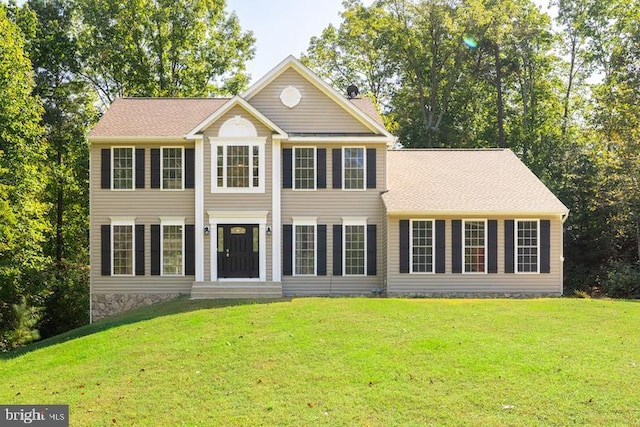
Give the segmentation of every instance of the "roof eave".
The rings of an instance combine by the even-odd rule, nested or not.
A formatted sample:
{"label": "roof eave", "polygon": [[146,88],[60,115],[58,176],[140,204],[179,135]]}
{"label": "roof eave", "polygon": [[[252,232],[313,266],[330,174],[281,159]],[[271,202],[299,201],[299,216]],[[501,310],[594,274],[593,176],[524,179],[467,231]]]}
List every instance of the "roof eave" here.
{"label": "roof eave", "polygon": [[103,136],[99,135],[95,136],[89,134],[87,138],[90,143],[96,143],[127,142],[181,142],[185,140],[185,137],[181,135],[171,136],[147,136],[125,135],[115,135]]}
{"label": "roof eave", "polygon": [[494,216],[525,217],[548,216],[556,216],[565,217],[569,214],[569,210],[567,209],[563,211],[551,210],[552,211],[544,210],[537,211],[533,210],[448,210],[429,210],[408,209],[404,210],[387,210],[387,216],[419,216],[423,217],[430,216],[436,217],[445,216],[487,216],[485,217]]}

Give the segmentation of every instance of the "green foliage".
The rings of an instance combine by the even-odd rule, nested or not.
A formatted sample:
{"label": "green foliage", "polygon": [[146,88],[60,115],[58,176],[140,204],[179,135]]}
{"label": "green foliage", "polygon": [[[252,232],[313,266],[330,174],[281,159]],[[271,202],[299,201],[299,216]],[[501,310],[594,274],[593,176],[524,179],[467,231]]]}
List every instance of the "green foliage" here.
{"label": "green foliage", "polygon": [[12,304],[12,309],[14,321],[9,330],[4,333],[5,339],[0,334],[0,351],[3,351],[3,345],[10,349],[20,347],[40,339],[40,335],[36,327],[41,317],[41,309],[29,306],[23,296],[18,304]]}
{"label": "green foliage", "polygon": [[117,96],[206,96],[214,94],[236,94],[248,84],[248,76],[244,73],[245,61],[252,58],[254,38],[250,32],[242,32],[237,17],[225,12],[225,1],[207,0],[198,1],[190,0],[134,0],[77,0],[78,40],[82,62],[82,75],[94,87],[103,103],[109,105]]}
{"label": "green foliage", "polygon": [[608,266],[606,276],[602,281],[599,291],[604,295],[615,298],[640,298],[640,264],[633,265],[623,262],[615,262]]}

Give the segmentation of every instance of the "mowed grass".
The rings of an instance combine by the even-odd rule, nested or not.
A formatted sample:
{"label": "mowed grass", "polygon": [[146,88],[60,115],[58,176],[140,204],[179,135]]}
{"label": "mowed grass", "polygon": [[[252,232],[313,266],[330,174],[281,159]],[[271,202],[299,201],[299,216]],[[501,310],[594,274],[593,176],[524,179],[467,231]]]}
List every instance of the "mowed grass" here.
{"label": "mowed grass", "polygon": [[71,425],[301,425],[537,425],[640,425],[640,302],[564,299],[514,300],[337,299],[308,298],[261,303],[181,300],[146,308],[109,322],[100,322],[0,361],[0,404],[69,404]]}

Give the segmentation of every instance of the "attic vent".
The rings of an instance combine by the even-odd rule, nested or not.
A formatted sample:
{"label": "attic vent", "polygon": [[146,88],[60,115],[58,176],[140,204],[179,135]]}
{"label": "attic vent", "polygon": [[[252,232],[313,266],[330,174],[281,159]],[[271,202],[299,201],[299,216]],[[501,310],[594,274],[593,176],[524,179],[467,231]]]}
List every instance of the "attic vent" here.
{"label": "attic vent", "polygon": [[348,97],[351,99],[355,98],[359,95],[359,91],[358,87],[352,84],[348,86],[347,91]]}
{"label": "attic vent", "polygon": [[280,100],[282,104],[291,109],[299,104],[302,98],[302,95],[298,89],[292,86],[287,86],[289,87],[284,88],[280,95]]}

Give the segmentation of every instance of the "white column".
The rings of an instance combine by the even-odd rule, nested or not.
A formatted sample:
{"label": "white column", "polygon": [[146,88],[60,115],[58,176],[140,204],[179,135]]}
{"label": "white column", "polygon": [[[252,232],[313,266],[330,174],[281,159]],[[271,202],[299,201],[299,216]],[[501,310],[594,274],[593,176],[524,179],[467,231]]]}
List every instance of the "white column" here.
{"label": "white column", "polygon": [[195,281],[198,282],[204,281],[204,151],[202,138],[195,140]]}
{"label": "white column", "polygon": [[272,139],[272,223],[271,229],[272,251],[272,282],[281,282],[281,231],[282,227],[281,222],[281,171],[282,167],[281,162],[281,139],[277,136],[273,136]]}

